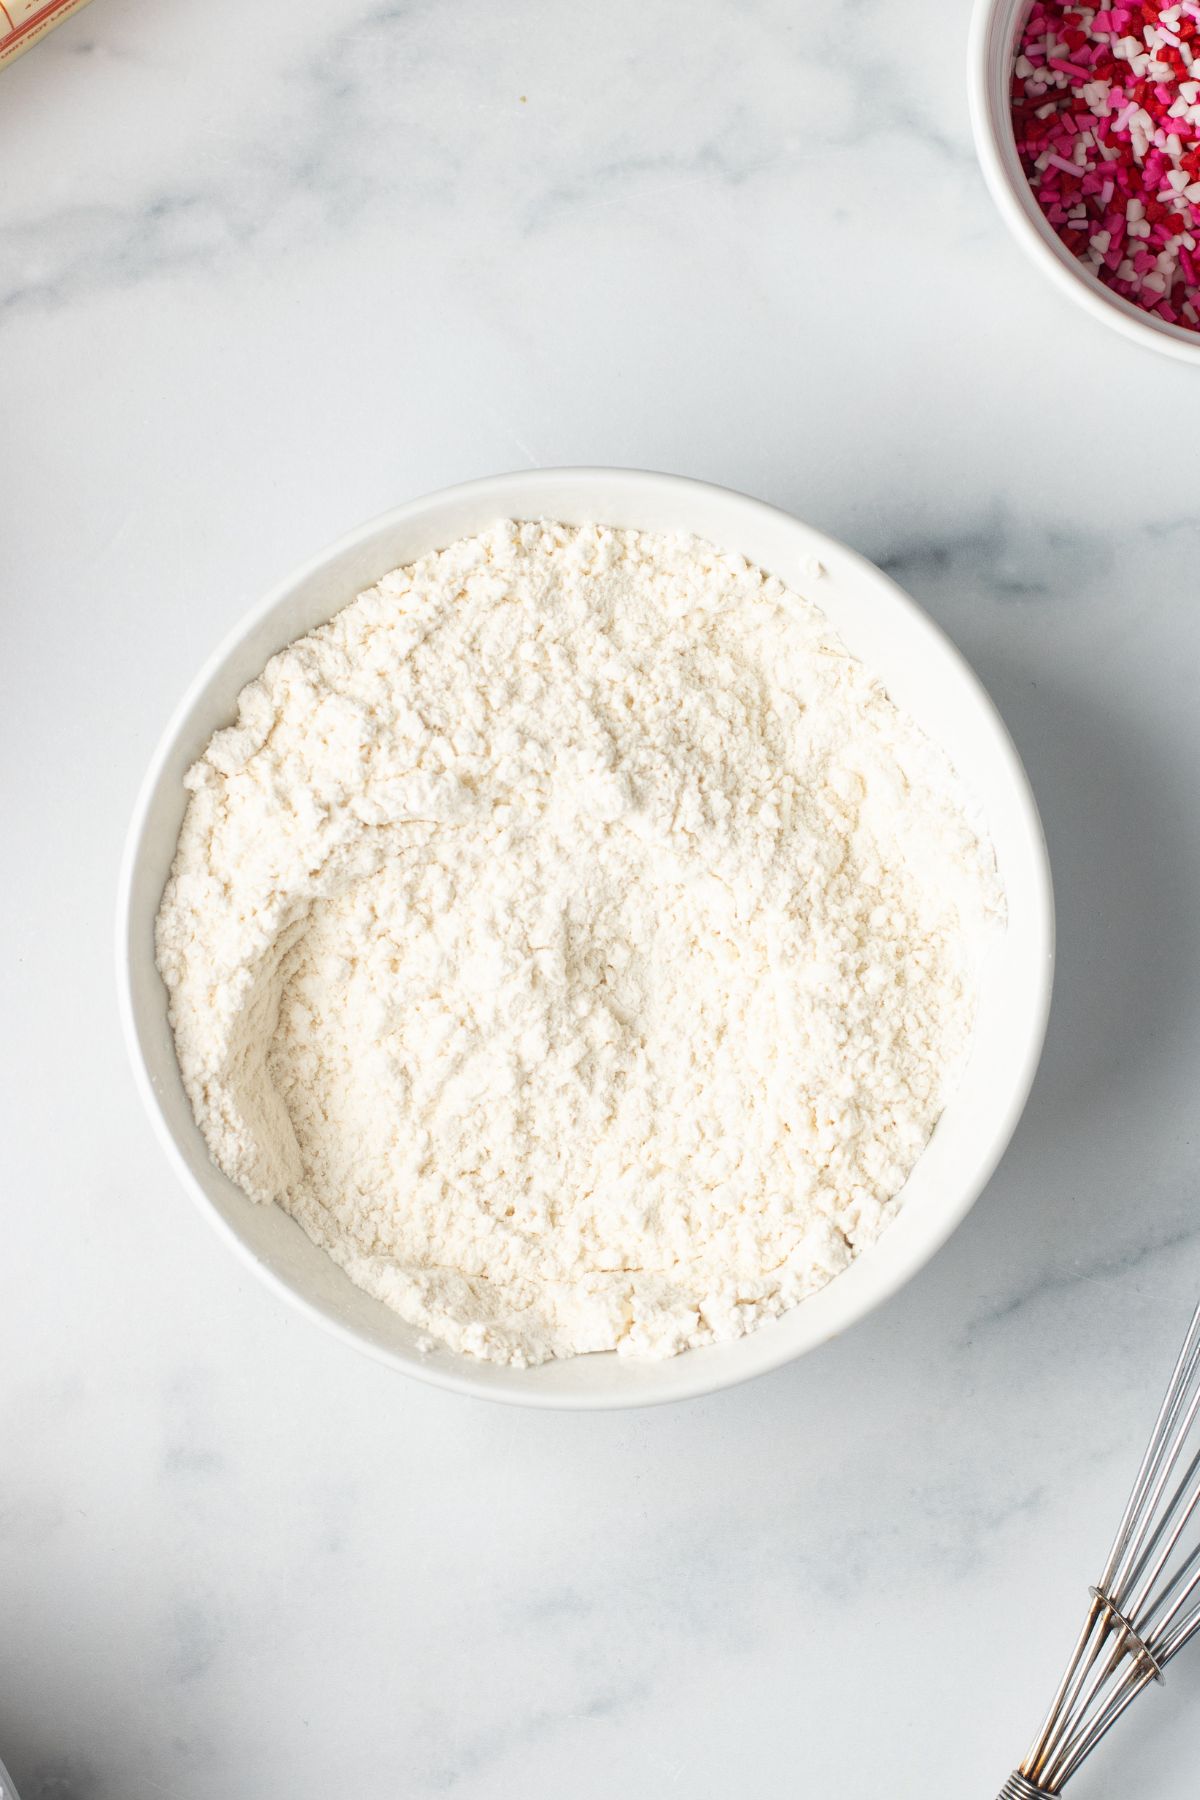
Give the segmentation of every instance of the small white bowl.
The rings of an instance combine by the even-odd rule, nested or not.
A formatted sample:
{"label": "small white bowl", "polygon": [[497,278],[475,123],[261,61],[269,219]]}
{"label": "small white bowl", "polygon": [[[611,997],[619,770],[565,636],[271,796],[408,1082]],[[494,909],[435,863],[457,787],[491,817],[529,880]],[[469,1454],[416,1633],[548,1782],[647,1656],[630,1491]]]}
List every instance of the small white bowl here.
{"label": "small white bowl", "polygon": [[[190,1195],[245,1262],[273,1289],[348,1342],[405,1373],[472,1395],[542,1406],[597,1408],[644,1404],[706,1393],[776,1367],[843,1330],[891,1295],[931,1257],[968,1210],[992,1173],[1021,1114],[1041,1050],[1052,984],[1053,912],[1048,862],[1037,810],[1016,752],[988,697],[957,652],[912,600],[866,560],[779,510],[730,491],[669,475],[602,469],[561,469],[508,474],[450,489],[402,506],[339,541],[268,594],[203,667],[175,713],[151,762],[131,823],[121,878],[117,925],[117,962],[124,1029],[139,1089],[170,1160]],[[1007,894],[1008,924],[990,953],[969,1066],[909,1181],[901,1214],[846,1272],[800,1306],[747,1337],[659,1362],[640,1362],[611,1353],[581,1357],[523,1371],[476,1362],[441,1348],[422,1355],[416,1330],[353,1284],[282,1209],[254,1205],[212,1164],[182,1085],[154,958],[153,926],[186,805],[182,776],[216,729],[230,722],[238,692],[280,648],[326,619],[379,576],[506,516],[692,532],[740,554],[818,600],[843,640],[881,677],[892,696],[949,755],[986,815]]]}
{"label": "small white bowl", "polygon": [[1159,319],[1108,288],[1068,250],[1045,218],[1020,164],[1011,117],[1010,88],[1013,59],[1031,0],[976,0],[971,24],[968,58],[969,101],[976,149],[988,187],[1014,237],[1039,268],[1094,317],[1138,343],[1184,361],[1200,365],[1200,334]]}

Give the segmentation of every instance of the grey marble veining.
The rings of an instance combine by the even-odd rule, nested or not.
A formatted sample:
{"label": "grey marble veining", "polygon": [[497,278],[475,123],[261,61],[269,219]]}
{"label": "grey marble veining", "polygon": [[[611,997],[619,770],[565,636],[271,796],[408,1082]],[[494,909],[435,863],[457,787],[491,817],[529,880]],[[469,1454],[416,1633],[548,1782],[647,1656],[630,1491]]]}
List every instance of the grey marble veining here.
{"label": "grey marble veining", "polygon": [[[661,5],[211,3],[186,9],[97,0],[0,77],[3,661],[4,1233],[0,1255],[0,1746],[26,1800],[262,1800],[722,1796],[736,1792],[989,1799],[1031,1735],[1070,1641],[1200,1279],[1195,1076],[1200,1057],[1197,513],[1190,427],[1194,374],[1111,337],[1042,285],[993,216],[971,156],[962,75],[966,15],[942,1]],[[136,1104],[116,1029],[109,947],[116,861],[137,781],[162,722],[200,660],[263,587],[340,530],[411,493],[509,466],[557,461],[655,465],[726,482],[792,508],[887,566],[960,644],[996,698],[1032,774],[1051,843],[1061,930],[1058,987],[1043,1067],[1011,1152],[969,1219],[919,1280],[845,1338],[749,1388],[645,1415],[533,1417],[429,1392],[354,1357],[262,1293],[180,1196]],[[1074,1791],[1190,1798],[1200,1746],[1200,1651],[1142,1701]]]}

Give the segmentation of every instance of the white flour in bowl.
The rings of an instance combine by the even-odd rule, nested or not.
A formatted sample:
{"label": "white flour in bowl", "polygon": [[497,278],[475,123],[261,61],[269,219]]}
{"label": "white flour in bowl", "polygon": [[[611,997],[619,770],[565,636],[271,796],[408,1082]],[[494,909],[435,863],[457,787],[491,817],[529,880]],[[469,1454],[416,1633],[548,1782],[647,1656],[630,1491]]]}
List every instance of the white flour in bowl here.
{"label": "white flour in bowl", "polygon": [[881,1230],[938,1117],[969,1046],[980,935],[1003,911],[996,866],[948,763],[836,639],[818,608],[743,561],[686,536],[508,522],[393,573],[271,661],[187,777],[191,797],[158,920],[157,947],[183,1079],[215,1162],[256,1201],[284,1206],[359,1285],[459,1351],[517,1365],[599,1349],[658,1356],[742,1334],[821,1287]]}

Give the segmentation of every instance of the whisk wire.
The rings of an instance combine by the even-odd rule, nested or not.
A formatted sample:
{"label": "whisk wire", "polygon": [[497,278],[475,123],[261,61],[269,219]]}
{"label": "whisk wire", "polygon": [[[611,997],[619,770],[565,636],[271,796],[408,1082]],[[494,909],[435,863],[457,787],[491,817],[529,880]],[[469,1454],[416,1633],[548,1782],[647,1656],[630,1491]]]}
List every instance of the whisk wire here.
{"label": "whisk wire", "polygon": [[1018,1773],[1037,1780],[1043,1772],[1044,1758],[1048,1747],[1053,1741],[1061,1719],[1071,1711],[1078,1688],[1085,1677],[1088,1664],[1086,1657],[1087,1646],[1100,1612],[1099,1603],[1094,1600],[1086,1622],[1080,1633],[1072,1656],[1068,1663],[1056,1694],[1037,1737]]}
{"label": "whisk wire", "polygon": [[[1173,1418],[1164,1441],[1158,1470],[1149,1497],[1145,1499],[1138,1517],[1139,1530],[1148,1530],[1186,1442],[1200,1406],[1200,1387],[1196,1392],[1180,1425]],[[1155,1542],[1165,1527],[1179,1498],[1178,1490],[1161,1520],[1144,1544],[1136,1531],[1129,1531],[1112,1585],[1119,1592],[1133,1579],[1138,1552],[1151,1553]]]}
{"label": "whisk wire", "polygon": [[1046,1791],[1052,1794],[1059,1791],[1066,1781],[1071,1778],[1121,1715],[1154,1676],[1147,1666],[1136,1678],[1116,1693],[1106,1707],[1084,1734],[1068,1756],[1060,1760],[1054,1785]]}
{"label": "whisk wire", "polygon": [[[1165,1638],[1159,1662],[1164,1665],[1172,1659],[1200,1629],[1200,1601],[1189,1615]],[[1162,1628],[1166,1627],[1181,1608],[1200,1588],[1200,1568],[1196,1568],[1180,1596],[1163,1621]],[[1193,1563],[1200,1561],[1200,1548],[1189,1561]]]}
{"label": "whisk wire", "polygon": [[[1055,1743],[1051,1760],[1046,1764],[1045,1777],[1055,1792],[1066,1778],[1066,1770],[1076,1765],[1119,1714],[1127,1686],[1144,1665],[1147,1680],[1157,1673],[1157,1667],[1136,1633],[1098,1590],[1093,1589],[1093,1599],[1099,1609],[1093,1630],[1096,1634],[1091,1670],[1077,1703],[1074,1728],[1068,1725],[1062,1737]],[[1106,1661],[1100,1659],[1111,1637],[1112,1641]]]}
{"label": "whisk wire", "polygon": [[[1180,1352],[1149,1440],[1146,1453],[1110,1553],[1109,1561],[1099,1584],[1107,1593],[1120,1586],[1124,1562],[1130,1548],[1137,1545],[1144,1520],[1150,1519],[1185,1436],[1176,1431],[1178,1415],[1185,1406],[1190,1386],[1200,1360],[1200,1309],[1198,1305]],[[1192,1399],[1188,1423],[1193,1419],[1200,1396],[1200,1391]]]}
{"label": "whisk wire", "polygon": [[1195,1479],[1200,1466],[1200,1450],[1192,1460],[1174,1500],[1164,1516],[1163,1523],[1150,1540],[1145,1553],[1133,1570],[1130,1580],[1140,1583],[1129,1607],[1132,1612],[1146,1616],[1148,1624],[1164,1600],[1169,1596],[1200,1552],[1200,1546],[1191,1552],[1180,1569],[1168,1579],[1162,1590],[1155,1594],[1155,1585],[1163,1574],[1200,1499],[1200,1482]]}
{"label": "whisk wire", "polygon": [[1163,1668],[1200,1628],[1200,1541],[1188,1549],[1185,1534],[1200,1521],[1200,1309],[1197,1305],[1178,1356],[1106,1562],[1083,1627],[1040,1732],[1003,1795],[1058,1794],[1143,1689],[1163,1677]]}
{"label": "whisk wire", "polygon": [[1151,1533],[1141,1554],[1133,1566],[1129,1578],[1130,1585],[1141,1582],[1140,1593],[1148,1593],[1175,1545],[1200,1494],[1200,1488],[1190,1492],[1200,1461],[1200,1450],[1191,1460],[1158,1527]]}

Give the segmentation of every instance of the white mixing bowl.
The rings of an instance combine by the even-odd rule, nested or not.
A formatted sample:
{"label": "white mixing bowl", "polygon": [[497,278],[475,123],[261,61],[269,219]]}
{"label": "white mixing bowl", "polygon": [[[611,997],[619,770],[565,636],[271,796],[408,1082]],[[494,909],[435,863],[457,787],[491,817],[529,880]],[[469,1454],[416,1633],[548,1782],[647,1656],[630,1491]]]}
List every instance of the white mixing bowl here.
{"label": "white mixing bowl", "polygon": [[[1006,1148],[1027,1096],[1042,1045],[1049,1004],[1053,953],[1052,894],[1043,834],[1024,771],[1001,721],[968,666],[914,602],[866,560],[781,511],[727,490],[664,474],[596,469],[561,469],[507,474],[444,491],[400,507],[344,538],[270,592],[203,667],[177,710],[152,760],[131,823],[120,885],[117,948],[122,1019],[137,1080],[151,1119],[183,1184],[226,1240],[266,1284],[348,1342],[399,1370],[468,1394],[534,1405],[594,1408],[653,1403],[713,1391],[776,1367],[843,1330],[891,1295],[930,1258],[968,1211]],[[416,1330],[355,1286],[283,1210],[253,1205],[211,1162],[182,1085],[154,959],[153,926],[186,805],[182,776],[216,729],[232,721],[237,694],[275,652],[331,615],[379,576],[506,516],[692,532],[747,558],[818,601],[845,643],[881,677],[892,697],[945,749],[986,814],[1007,894],[1008,920],[986,967],[973,1048],[965,1075],[907,1185],[901,1214],[846,1272],[794,1310],[745,1338],[659,1362],[640,1362],[606,1352],[523,1371],[479,1363],[441,1348],[422,1355]],[[814,558],[826,573],[814,581]]]}

